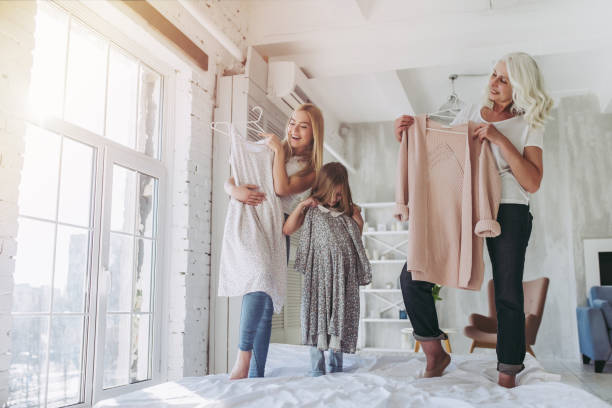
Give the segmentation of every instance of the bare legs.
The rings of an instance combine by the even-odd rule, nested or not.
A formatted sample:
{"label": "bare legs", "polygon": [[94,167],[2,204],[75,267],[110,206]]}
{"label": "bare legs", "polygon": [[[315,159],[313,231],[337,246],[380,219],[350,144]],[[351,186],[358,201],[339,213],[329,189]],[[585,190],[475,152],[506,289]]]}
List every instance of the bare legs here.
{"label": "bare legs", "polygon": [[252,351],[245,351],[239,350],[234,366],[230,374],[230,380],[247,378],[250,366],[250,362],[252,354]]}

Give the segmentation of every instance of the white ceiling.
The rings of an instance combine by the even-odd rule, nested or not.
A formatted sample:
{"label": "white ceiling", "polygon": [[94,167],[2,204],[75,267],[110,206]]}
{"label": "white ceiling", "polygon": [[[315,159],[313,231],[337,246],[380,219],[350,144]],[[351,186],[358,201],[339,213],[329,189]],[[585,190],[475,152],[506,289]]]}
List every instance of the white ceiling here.
{"label": "white ceiling", "polygon": [[[402,113],[434,111],[448,96],[450,83],[447,76],[452,73],[463,74],[488,73],[495,59],[508,52],[520,50],[535,55],[544,73],[549,90],[556,95],[589,91],[597,94],[603,107],[611,107],[612,83],[608,78],[612,70],[612,0],[384,0],[259,0],[239,2],[248,14],[248,41],[263,55],[272,60],[293,60],[311,77],[310,86],[341,121],[352,123],[390,120]],[[466,101],[479,101],[486,77],[460,77],[456,82],[457,94]]]}

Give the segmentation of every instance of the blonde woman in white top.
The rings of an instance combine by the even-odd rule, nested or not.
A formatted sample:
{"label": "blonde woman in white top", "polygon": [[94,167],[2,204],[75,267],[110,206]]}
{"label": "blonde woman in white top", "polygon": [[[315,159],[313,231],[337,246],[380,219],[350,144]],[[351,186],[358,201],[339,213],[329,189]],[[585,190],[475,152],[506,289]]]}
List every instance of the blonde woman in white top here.
{"label": "blonde woman in white top", "polygon": [[[262,134],[267,140],[268,147],[274,151],[273,171],[274,191],[280,197],[284,212],[288,214],[303,195],[309,191],[322,164],[323,154],[324,123],[322,113],[315,105],[308,103],[299,106],[293,113],[287,125],[286,139],[281,142],[279,137],[273,134]],[[272,298],[265,291],[248,292],[243,295],[240,328],[239,350],[237,358],[229,379],[239,379],[249,377],[263,377],[270,339],[273,308]],[[235,199],[245,204],[255,206],[261,204],[266,198],[264,193],[259,191],[259,187],[251,184],[237,185],[231,177],[225,184],[225,191]],[[289,251],[287,244],[287,256]]]}
{"label": "blonde woman in white top", "polygon": [[[481,141],[488,140],[497,162],[502,182],[502,195],[497,220],[501,226],[501,235],[495,238],[487,238],[487,246],[492,264],[498,327],[497,332],[498,384],[510,388],[515,386],[515,375],[524,368],[523,362],[526,350],[524,303],[522,281],[525,255],[532,227],[532,216],[529,211],[529,195],[539,190],[543,174],[543,126],[552,107],[552,99],[544,92],[542,76],[534,59],[526,53],[511,53],[501,58],[494,67],[488,82],[483,106],[469,106],[459,113],[453,124],[464,123],[468,121],[479,122],[473,136]],[[439,328],[429,282],[412,280],[411,273],[404,268],[400,277],[406,308],[413,325],[415,336],[422,344],[427,357],[426,377],[441,376],[451,357],[442,349],[440,340],[447,336]],[[395,136],[401,142],[401,134],[415,122],[413,117],[404,114],[395,121]]]}

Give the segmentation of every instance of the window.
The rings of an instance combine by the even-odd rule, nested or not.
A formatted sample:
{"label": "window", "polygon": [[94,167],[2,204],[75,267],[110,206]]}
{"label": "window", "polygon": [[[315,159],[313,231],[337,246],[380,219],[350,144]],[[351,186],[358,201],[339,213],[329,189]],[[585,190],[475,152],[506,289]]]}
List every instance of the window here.
{"label": "window", "polygon": [[137,386],[148,385],[158,377],[159,367],[152,357],[159,344],[157,337],[159,287],[156,283],[160,268],[161,227],[163,216],[160,191],[165,188],[165,169],[161,157],[163,90],[163,78],[160,73],[51,2],[39,1],[36,19],[35,44],[29,94],[32,116],[26,128],[24,162],[20,187],[18,244],[12,314],[10,383],[8,406],[62,406],[87,403],[105,397],[110,390],[128,391]]}
{"label": "window", "polygon": [[92,232],[91,201],[94,149],[69,138],[29,125],[26,132],[25,155],[19,203],[20,211],[17,258],[13,299],[13,326],[11,334],[10,405],[41,405],[44,400],[50,405],[65,405],[80,402],[82,398],[80,386],[83,368],[83,357],[85,333],[86,289]]}
{"label": "window", "polygon": [[32,110],[36,115],[56,117],[154,158],[160,159],[161,75],[98,34],[59,8],[43,1],[39,2],[36,20],[35,47],[29,98]]}

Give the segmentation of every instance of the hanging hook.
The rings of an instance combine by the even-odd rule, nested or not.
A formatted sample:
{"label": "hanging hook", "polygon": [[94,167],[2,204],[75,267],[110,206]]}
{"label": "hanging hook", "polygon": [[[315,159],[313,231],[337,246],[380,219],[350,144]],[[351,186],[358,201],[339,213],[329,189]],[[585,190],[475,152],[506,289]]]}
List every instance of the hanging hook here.
{"label": "hanging hook", "polygon": [[457,96],[455,91],[454,82],[458,77],[458,74],[451,74],[449,75],[449,79],[451,82],[451,95]]}

